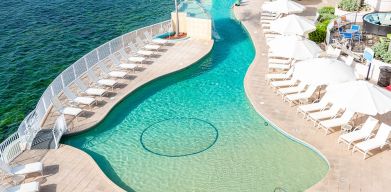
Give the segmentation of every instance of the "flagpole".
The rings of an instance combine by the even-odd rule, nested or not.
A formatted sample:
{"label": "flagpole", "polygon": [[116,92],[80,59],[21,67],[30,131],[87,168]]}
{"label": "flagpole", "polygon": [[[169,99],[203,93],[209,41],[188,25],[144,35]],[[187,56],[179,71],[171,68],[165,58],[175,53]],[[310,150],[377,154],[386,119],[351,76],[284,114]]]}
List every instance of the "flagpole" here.
{"label": "flagpole", "polygon": [[178,4],[177,0],[175,0],[175,4],[176,18],[176,23],[175,36],[178,37],[179,35],[179,19],[178,8]]}

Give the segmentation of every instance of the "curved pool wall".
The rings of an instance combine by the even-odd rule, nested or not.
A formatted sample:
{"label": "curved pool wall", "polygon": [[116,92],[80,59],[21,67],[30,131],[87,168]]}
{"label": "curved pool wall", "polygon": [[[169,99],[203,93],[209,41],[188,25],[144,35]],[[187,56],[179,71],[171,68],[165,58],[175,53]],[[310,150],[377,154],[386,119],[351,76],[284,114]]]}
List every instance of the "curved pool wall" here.
{"label": "curved pool wall", "polygon": [[[137,90],[116,106],[108,116],[97,126],[83,133],[66,138],[64,142],[85,151],[93,157],[102,169],[116,184],[129,191],[271,191],[279,185],[290,191],[303,191],[322,179],[328,169],[328,164],[320,155],[301,144],[292,140],[279,132],[256,113],[247,99],[243,85],[243,79],[255,53],[253,45],[247,33],[233,17],[231,10],[232,1],[214,1],[211,12],[219,38],[215,42],[212,52],[206,57],[189,68],[153,81]],[[144,132],[148,132],[147,137],[149,150],[145,149]],[[185,129],[189,129],[195,133],[190,135]],[[200,119],[193,122],[185,119]],[[206,133],[196,132],[203,129]]]}

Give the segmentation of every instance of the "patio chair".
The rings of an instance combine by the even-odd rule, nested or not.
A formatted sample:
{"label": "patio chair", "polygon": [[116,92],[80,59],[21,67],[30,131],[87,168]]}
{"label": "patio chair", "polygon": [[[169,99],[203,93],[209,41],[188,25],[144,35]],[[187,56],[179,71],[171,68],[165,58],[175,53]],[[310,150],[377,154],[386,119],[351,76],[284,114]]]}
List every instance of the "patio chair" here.
{"label": "patio chair", "polygon": [[281,88],[277,90],[277,94],[282,96],[283,98],[286,95],[300,92],[304,91],[306,86],[307,86],[307,84],[303,82],[300,82],[297,86],[285,88]]}
{"label": "patio chair", "polygon": [[143,64],[141,63],[146,60],[145,59],[144,57],[136,56],[131,56],[127,53],[126,53],[124,49],[120,49],[122,50],[119,50],[119,52],[121,56],[122,57],[126,59],[131,62],[135,62]]}
{"label": "patio chair", "polygon": [[304,100],[308,101],[313,95],[317,89],[319,87],[315,85],[310,85],[305,91],[294,94],[288,95],[284,97],[284,101],[289,102],[290,105],[292,106],[295,102],[299,101],[300,105],[303,100]]}
{"label": "patio chair", "polygon": [[318,111],[322,111],[326,109],[330,103],[329,104],[329,100],[327,96],[327,95],[324,96],[320,99],[322,100],[315,100],[313,103],[299,106],[297,109],[297,113],[302,113],[304,116],[305,119],[306,115],[306,114],[311,112]]}
{"label": "patio chair", "polygon": [[353,30],[360,31],[361,27],[362,26],[354,24],[352,25],[351,26],[352,31]]}
{"label": "patio chair", "polygon": [[40,173],[42,176],[43,174],[43,164],[40,162],[36,162],[22,165],[18,165],[13,167],[11,167],[1,160],[0,161],[0,169],[4,171],[6,174],[15,175],[25,175],[33,173]]}
{"label": "patio chair", "polygon": [[270,84],[272,88],[277,88],[288,87],[292,87],[298,84],[299,81],[295,79],[289,79],[291,80],[275,81],[271,82]]}
{"label": "patio chair", "polygon": [[33,182],[25,183],[15,186],[4,189],[4,192],[39,192],[40,188],[40,183],[36,181]]}
{"label": "patio chair", "polygon": [[314,126],[316,126],[318,122],[319,121],[324,119],[328,119],[336,117],[339,113],[340,109],[341,110],[339,106],[335,105],[332,105],[329,109],[317,112],[309,113],[307,114],[306,118],[314,123]]}
{"label": "patio chair", "polygon": [[98,62],[98,64],[97,64],[100,69],[104,74],[105,76],[117,78],[125,78],[127,74],[126,72],[122,71],[112,71],[102,62]]}
{"label": "patio chair", "polygon": [[387,143],[387,140],[391,131],[391,126],[390,126],[386,124],[382,123],[380,126],[378,131],[375,137],[356,144],[354,145],[352,153],[354,153],[356,150],[364,154],[364,158],[365,160],[368,153],[368,152],[374,149],[378,148],[382,149],[384,145],[388,144]]}
{"label": "patio chair", "polygon": [[166,45],[168,42],[168,40],[157,38],[153,38],[153,37],[150,33],[146,31],[145,33],[144,31],[144,35],[149,42],[160,45]]}
{"label": "patio chair", "polygon": [[319,122],[318,126],[323,129],[325,129],[326,136],[328,134],[329,130],[330,130],[335,127],[337,127],[348,124],[354,116],[355,112],[349,110],[345,110],[341,117],[325,120]]}
{"label": "patio chair", "polygon": [[294,67],[291,67],[286,73],[282,73],[266,74],[265,76],[265,80],[268,82],[272,80],[276,80],[277,79],[282,80],[280,79],[285,80],[289,78],[293,75],[294,69]]}
{"label": "patio chair", "polygon": [[71,107],[64,107],[59,100],[57,96],[53,96],[51,100],[54,108],[59,112],[62,114],[67,115],[74,116],[76,119],[83,111],[83,110],[79,108]]}
{"label": "patio chair", "polygon": [[91,97],[80,97],[75,95],[68,87],[65,87],[63,88],[64,94],[68,99],[71,104],[75,103],[79,105],[85,105],[90,106],[94,103],[97,104],[97,100]]}
{"label": "patio chair", "polygon": [[117,84],[118,86],[118,82],[114,80],[110,79],[101,79],[96,76],[93,70],[88,70],[87,73],[88,78],[94,83],[98,86],[104,86],[111,87],[112,91]]}
{"label": "patio chair", "polygon": [[379,121],[376,119],[370,116],[368,116],[367,121],[366,119],[365,123],[360,126],[357,126],[352,132],[343,134],[338,138],[338,143],[344,142],[345,143],[348,145],[348,149],[350,149],[351,144],[356,141],[360,140],[365,139],[365,140],[371,136],[372,132],[375,128]]}
{"label": "patio chair", "polygon": [[118,58],[113,55],[111,55],[109,56],[111,61],[113,62],[115,66],[120,68],[123,69],[132,70],[135,74],[135,72],[138,67],[138,65],[133,63],[121,63],[121,62]]}
{"label": "patio chair", "polygon": [[94,88],[88,87],[78,78],[77,77],[74,81],[77,86],[80,90],[81,92],[87,95],[95,96],[99,96],[101,97],[108,93],[105,89],[98,88]]}

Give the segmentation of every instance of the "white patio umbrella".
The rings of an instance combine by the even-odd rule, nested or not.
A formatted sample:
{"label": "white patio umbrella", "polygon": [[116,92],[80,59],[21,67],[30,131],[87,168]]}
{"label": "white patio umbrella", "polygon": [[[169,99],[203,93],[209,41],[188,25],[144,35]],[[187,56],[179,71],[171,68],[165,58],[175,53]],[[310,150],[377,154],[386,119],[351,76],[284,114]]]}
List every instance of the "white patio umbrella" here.
{"label": "white patio umbrella", "polygon": [[290,58],[298,60],[302,60],[309,59],[317,57],[322,50],[321,49],[315,42],[311,41],[300,36],[294,35],[288,35],[290,36],[286,36],[276,37],[276,38],[269,41],[268,44],[272,53],[276,55],[283,57]]}
{"label": "white patio umbrella", "polygon": [[312,21],[306,18],[294,14],[281,18],[271,22],[270,30],[271,30],[280,34],[285,35],[299,35],[304,36],[304,35],[316,30],[316,28],[313,22],[314,21]]}
{"label": "white patio umbrella", "polygon": [[266,11],[281,14],[300,13],[304,11],[305,10],[305,6],[290,0],[277,0],[272,2],[263,4],[262,9],[264,11]]}
{"label": "white patio umbrella", "polygon": [[293,78],[301,81],[307,84],[316,85],[327,85],[338,84],[350,81],[356,80],[353,68],[347,65],[343,62],[336,59],[324,58],[313,58],[315,59],[310,59],[302,61],[295,63],[294,73],[293,74]]}
{"label": "white patio umbrella", "polygon": [[391,111],[391,93],[380,87],[376,85],[370,83],[366,81],[352,81],[341,84],[329,86],[326,93],[329,97],[331,103],[338,105],[354,112],[374,116],[378,114],[383,114]]}

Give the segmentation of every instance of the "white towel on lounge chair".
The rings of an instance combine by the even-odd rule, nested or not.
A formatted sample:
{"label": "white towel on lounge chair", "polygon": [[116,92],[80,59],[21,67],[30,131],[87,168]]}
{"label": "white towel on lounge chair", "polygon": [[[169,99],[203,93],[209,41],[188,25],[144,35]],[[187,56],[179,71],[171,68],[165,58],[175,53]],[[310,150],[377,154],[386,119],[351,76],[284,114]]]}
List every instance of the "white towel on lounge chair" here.
{"label": "white towel on lounge chair", "polygon": [[370,115],[360,129],[356,130],[356,129],[349,133],[346,133],[340,136],[338,140],[339,144],[341,142],[348,144],[348,149],[350,149],[351,144],[356,141],[369,138],[370,137],[372,132],[375,128],[379,121],[371,116]]}
{"label": "white towel on lounge chair", "polygon": [[387,140],[390,134],[391,130],[391,126],[390,126],[383,123],[380,126],[378,131],[375,137],[364,141],[354,145],[353,149],[353,153],[357,150],[363,153],[364,155],[364,159],[365,159],[369,151],[370,151],[377,148],[381,148],[385,145],[387,144]]}

